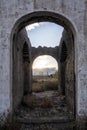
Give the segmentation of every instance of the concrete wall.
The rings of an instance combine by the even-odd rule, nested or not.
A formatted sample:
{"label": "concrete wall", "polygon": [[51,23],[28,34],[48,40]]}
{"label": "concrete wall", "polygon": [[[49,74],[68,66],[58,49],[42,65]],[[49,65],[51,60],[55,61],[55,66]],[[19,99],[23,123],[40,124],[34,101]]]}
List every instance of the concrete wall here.
{"label": "concrete wall", "polygon": [[[73,36],[71,32],[68,32],[64,31],[62,37],[60,45],[59,49],[60,47],[60,83],[62,95],[63,93],[66,97],[66,101],[68,105],[69,109],[71,109],[72,112],[75,113],[75,103],[74,105],[75,101],[75,58],[74,49],[75,51],[74,45],[74,41]],[[64,50],[63,48],[64,46]]]}
{"label": "concrete wall", "polygon": [[[87,1],[85,0],[43,0],[15,0],[10,0],[4,1],[6,0],[0,0],[0,50],[0,125],[4,123],[6,120],[9,114],[12,110],[12,62],[11,58],[12,54],[12,38],[13,36],[11,32],[13,32],[17,31],[17,27],[19,24],[20,28],[21,28],[26,25],[29,21],[29,20],[33,22],[37,21],[41,21],[45,20],[57,22],[62,25],[66,28],[69,27],[73,31],[75,39],[75,69],[76,85],[75,83],[76,89],[76,115],[77,119],[83,118],[87,118],[87,43],[86,45],[87,37]],[[45,13],[38,12],[35,11],[45,11]],[[31,15],[28,15],[33,12],[37,12]],[[36,20],[33,20],[34,16],[36,16]],[[41,18],[37,19],[37,16]],[[47,13],[49,12],[47,11],[51,12],[53,13]],[[51,17],[49,19],[48,15],[49,16]],[[43,16],[47,16],[43,18]],[[14,29],[12,29],[13,27],[14,25]],[[27,16],[24,15],[28,14]]]}
{"label": "concrete wall", "polygon": [[[29,71],[30,57],[29,46],[30,42],[27,36],[27,34],[25,30],[22,30],[22,31],[18,33],[17,37],[15,37],[13,45],[13,58],[12,56],[13,64],[13,76],[12,85],[13,83],[12,88],[12,93],[13,99],[12,97],[13,101],[12,99],[13,103],[12,101],[13,105],[13,109],[15,109],[20,103],[22,99],[24,94],[29,92],[29,87],[31,87],[31,85],[29,83],[29,77],[30,73]],[[26,60],[24,56],[26,55],[23,54],[24,48],[23,48],[26,42],[27,46],[28,52],[29,57],[28,55],[28,59],[29,58],[28,60],[29,62],[23,60]],[[26,74],[26,69],[28,70]]]}
{"label": "concrete wall", "polygon": [[58,61],[59,55],[58,54],[59,50],[58,46],[54,47],[42,47],[40,46],[36,48],[35,47],[31,47],[31,56],[32,64],[35,59],[36,58],[41,55],[49,55],[56,59],[57,63]]}
{"label": "concrete wall", "polygon": [[22,58],[23,54],[22,53],[24,41],[23,35],[21,32],[15,40],[14,39],[13,48],[13,58],[12,56],[13,60],[13,79],[12,83],[13,85],[12,89],[13,103],[12,101],[13,105],[13,108],[17,107],[17,106],[20,102],[23,95],[24,83],[24,79],[23,64],[23,56]]}
{"label": "concrete wall", "polygon": [[68,44],[66,45],[71,44],[71,47],[68,48],[68,54],[66,62],[65,80],[66,90],[65,88],[66,94],[66,98],[69,108],[73,111],[71,112],[75,113],[75,95],[76,97],[75,93],[76,95],[75,91],[76,93],[75,88],[75,59],[74,55],[75,57],[74,53],[74,49],[75,49],[73,45],[73,41],[72,37],[70,39],[70,37],[66,39],[68,40],[64,41]]}

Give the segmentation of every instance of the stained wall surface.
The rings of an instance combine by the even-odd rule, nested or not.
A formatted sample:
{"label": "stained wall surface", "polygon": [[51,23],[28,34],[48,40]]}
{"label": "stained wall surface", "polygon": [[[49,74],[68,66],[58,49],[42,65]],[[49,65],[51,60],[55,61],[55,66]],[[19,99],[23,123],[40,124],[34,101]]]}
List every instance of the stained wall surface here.
{"label": "stained wall surface", "polygon": [[49,55],[56,59],[58,61],[59,56],[58,52],[59,54],[59,50],[58,46],[54,47],[42,47],[40,46],[36,48],[35,47],[31,47],[31,56],[32,64],[35,59],[36,58],[41,55]]}
{"label": "stained wall surface", "polygon": [[[13,109],[15,109],[20,103],[23,97],[24,93],[26,93],[26,91],[29,92],[29,87],[31,87],[31,85],[29,83],[29,73],[30,75],[29,70],[30,54],[30,45],[31,45],[28,36],[27,38],[27,33],[25,29],[24,29],[18,33],[19,34],[15,36],[13,43],[13,49],[12,62],[13,66],[12,64],[13,68],[12,71],[13,75],[12,80],[12,99]],[[26,55],[26,50],[24,50],[24,46],[25,44],[27,45],[28,55],[29,55],[28,58],[28,62],[24,60],[26,60],[25,57],[26,59],[25,55],[26,57],[25,53]],[[26,71],[25,67],[26,68],[28,69],[27,73],[26,75]],[[27,67],[24,66],[28,65],[27,66]],[[27,86],[26,84],[27,82]]]}
{"label": "stained wall surface", "polygon": [[[70,28],[74,28],[74,32],[73,30],[75,41],[74,40],[75,48],[75,76],[76,84],[75,82],[76,96],[76,115],[77,119],[87,117],[87,43],[86,45],[87,37],[87,1],[85,0],[43,0],[16,0],[10,0],[4,1],[6,0],[0,0],[0,124],[4,124],[8,116],[12,111],[12,56],[12,37],[11,32],[15,32],[17,28],[16,27],[18,25],[17,21],[22,17],[22,21],[23,20],[25,19],[24,15],[36,12],[38,16],[38,11],[45,11],[45,13],[49,11],[50,12],[56,13],[60,15],[60,24],[64,25],[65,28],[67,23]],[[12,30],[14,25],[15,24],[15,28],[16,29]],[[21,21],[19,22],[24,25]],[[48,19],[48,21],[51,20],[52,19]]]}
{"label": "stained wall surface", "polygon": [[71,32],[68,33],[67,31],[64,31],[62,35],[62,36],[59,48],[60,50],[59,54],[60,56],[60,82],[61,90],[62,94],[66,96],[66,101],[69,108],[73,113],[74,115],[75,105],[74,107],[75,99],[75,68],[74,70],[75,64],[75,59],[74,48],[75,50],[74,45],[73,36]]}

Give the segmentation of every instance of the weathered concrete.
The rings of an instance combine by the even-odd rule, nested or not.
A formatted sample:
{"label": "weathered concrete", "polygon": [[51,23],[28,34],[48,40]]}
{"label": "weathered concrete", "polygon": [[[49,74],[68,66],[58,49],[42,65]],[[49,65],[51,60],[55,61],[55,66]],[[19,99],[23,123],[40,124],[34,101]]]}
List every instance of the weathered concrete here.
{"label": "weathered concrete", "polygon": [[[4,1],[6,0],[0,0],[0,51],[0,125],[4,124],[8,116],[8,114],[12,112],[12,51],[13,41],[16,32],[17,34],[19,30],[30,23],[36,22],[39,21],[52,21],[61,25],[68,30],[70,29],[72,32],[74,37],[75,55],[75,83],[75,87],[76,93],[75,98],[76,104],[76,115],[77,119],[83,118],[87,118],[87,43],[86,45],[87,37],[87,1],[85,0],[43,0],[14,0],[10,0]],[[38,12],[40,11],[46,11],[44,12]]]}
{"label": "weathered concrete", "polygon": [[75,62],[74,57],[75,59],[74,51],[75,47],[74,49],[74,43],[73,39],[74,40],[71,32],[69,32],[69,33],[64,30],[60,44],[59,48],[60,52],[60,58],[59,63],[60,61],[59,65],[60,71],[59,77],[60,75],[60,82],[61,90],[62,94],[66,95],[66,99],[69,109],[71,109],[74,114],[75,111],[75,71],[74,67],[75,63],[73,62]]}
{"label": "weathered concrete", "polygon": [[36,48],[35,47],[31,47],[31,63],[32,61],[32,64],[35,59],[36,58],[41,55],[49,55],[53,57],[54,59],[55,57],[55,59],[58,63],[59,55],[59,50],[58,46],[54,47],[42,47],[40,46]]}
{"label": "weathered concrete", "polygon": [[[31,77],[29,69],[30,67],[30,52],[31,54],[30,47],[31,45],[29,39],[28,39],[26,30],[23,29],[17,36],[18,37],[15,37],[13,45],[13,58],[12,56],[13,60],[13,74],[12,85],[13,83],[12,94],[13,98],[12,99],[13,109],[17,107],[20,103],[23,97],[23,95],[29,93],[30,89],[31,89],[31,85],[29,76]],[[25,48],[24,49],[25,45],[27,45],[27,48]],[[28,53],[28,55],[26,58],[26,54]],[[28,52],[26,52],[26,49],[27,49]]]}

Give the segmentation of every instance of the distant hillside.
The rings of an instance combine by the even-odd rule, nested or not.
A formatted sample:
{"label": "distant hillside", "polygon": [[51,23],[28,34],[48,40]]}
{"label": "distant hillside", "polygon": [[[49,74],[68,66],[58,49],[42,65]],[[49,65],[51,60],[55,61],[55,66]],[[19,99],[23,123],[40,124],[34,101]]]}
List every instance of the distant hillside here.
{"label": "distant hillside", "polygon": [[49,68],[37,69],[33,69],[33,75],[49,75],[53,74],[57,71],[55,67],[53,68]]}

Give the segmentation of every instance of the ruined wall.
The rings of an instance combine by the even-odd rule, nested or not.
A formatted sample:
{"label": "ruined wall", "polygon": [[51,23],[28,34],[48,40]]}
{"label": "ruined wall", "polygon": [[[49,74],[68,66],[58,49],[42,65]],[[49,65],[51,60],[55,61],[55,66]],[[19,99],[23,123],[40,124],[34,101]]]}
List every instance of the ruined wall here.
{"label": "ruined wall", "polygon": [[73,36],[71,32],[68,32],[64,30],[61,41],[60,45],[59,49],[60,47],[60,83],[62,94],[64,94],[66,96],[66,100],[69,108],[74,114],[75,96],[75,76],[74,78],[75,71],[74,66],[75,68],[75,61],[74,48],[75,50],[74,45],[74,41]]}
{"label": "ruined wall", "polygon": [[65,90],[67,103],[69,107],[69,109],[71,109],[74,115],[75,111],[75,103],[74,105],[75,101],[75,95],[76,97],[75,93],[76,95],[75,90],[75,55],[74,51],[75,53],[75,48],[74,41],[72,33],[68,32],[70,33],[65,32],[64,36],[64,40],[66,44],[67,48],[67,56],[66,60],[65,73],[65,88],[66,86]]}
{"label": "ruined wall", "polygon": [[58,63],[59,53],[58,55],[59,50],[58,46],[54,47],[42,47],[40,46],[36,48],[35,47],[31,47],[31,57],[32,63],[35,59],[36,58],[41,55],[49,55],[56,59]]}
{"label": "ruined wall", "polygon": [[[30,51],[31,47],[28,47],[28,43],[26,41],[23,46],[23,63],[24,77],[24,95],[28,95],[27,94],[31,93],[31,82],[32,72],[31,74],[32,70],[32,68],[31,64],[32,66],[31,55],[31,49]],[[30,43],[30,42],[29,41],[29,43]]]}
{"label": "ruined wall", "polygon": [[[57,23],[58,21],[58,23],[66,28],[68,27],[71,28],[74,34],[75,40],[75,67],[76,87],[76,115],[77,119],[82,118],[87,118],[87,42],[86,44],[87,38],[87,0],[37,0],[10,0],[4,1],[6,0],[0,0],[0,125],[4,123],[6,120],[8,116],[12,111],[12,63],[11,59],[12,53],[12,35],[11,35],[13,31],[15,32],[18,26],[18,24],[20,24],[20,28],[25,25],[31,20],[33,22],[39,21],[43,21],[43,16],[46,15],[45,19],[49,21],[53,21]],[[52,16],[56,19],[53,20],[49,18],[48,17],[48,16]],[[33,20],[33,16],[31,15],[36,16],[36,20]],[[37,21],[37,17],[41,16]],[[44,13],[43,13],[39,11],[44,11]],[[34,15],[32,14],[30,13],[34,13]],[[18,19],[23,18],[20,20]],[[28,19],[26,20],[27,17]]]}
{"label": "ruined wall", "polygon": [[66,98],[68,106],[71,110],[73,113],[74,115],[75,109],[75,105],[74,107],[75,103],[75,95],[76,97],[75,93],[76,95],[75,90],[75,81],[74,77],[75,79],[74,74],[75,74],[74,70],[74,66],[73,62],[74,64],[73,50],[71,50],[70,54],[67,59],[66,67],[65,78],[66,76],[65,80],[65,84],[66,86],[65,90],[66,94]]}
{"label": "ruined wall", "polygon": [[[25,92],[27,91],[28,92],[30,86],[29,86],[29,70],[27,73],[28,73],[26,76],[26,70],[25,69],[26,63],[24,62],[23,47],[25,43],[28,45],[30,44],[29,40],[27,36],[27,34],[25,30],[22,30],[17,36],[14,40],[13,47],[13,58],[12,56],[13,62],[13,85],[12,89],[13,99],[13,108],[16,108],[20,103],[23,97],[24,93]],[[26,86],[25,81],[26,83],[27,81],[27,89]],[[28,68],[28,71],[29,69],[29,64],[27,68]],[[28,81],[25,80],[27,79]]]}

